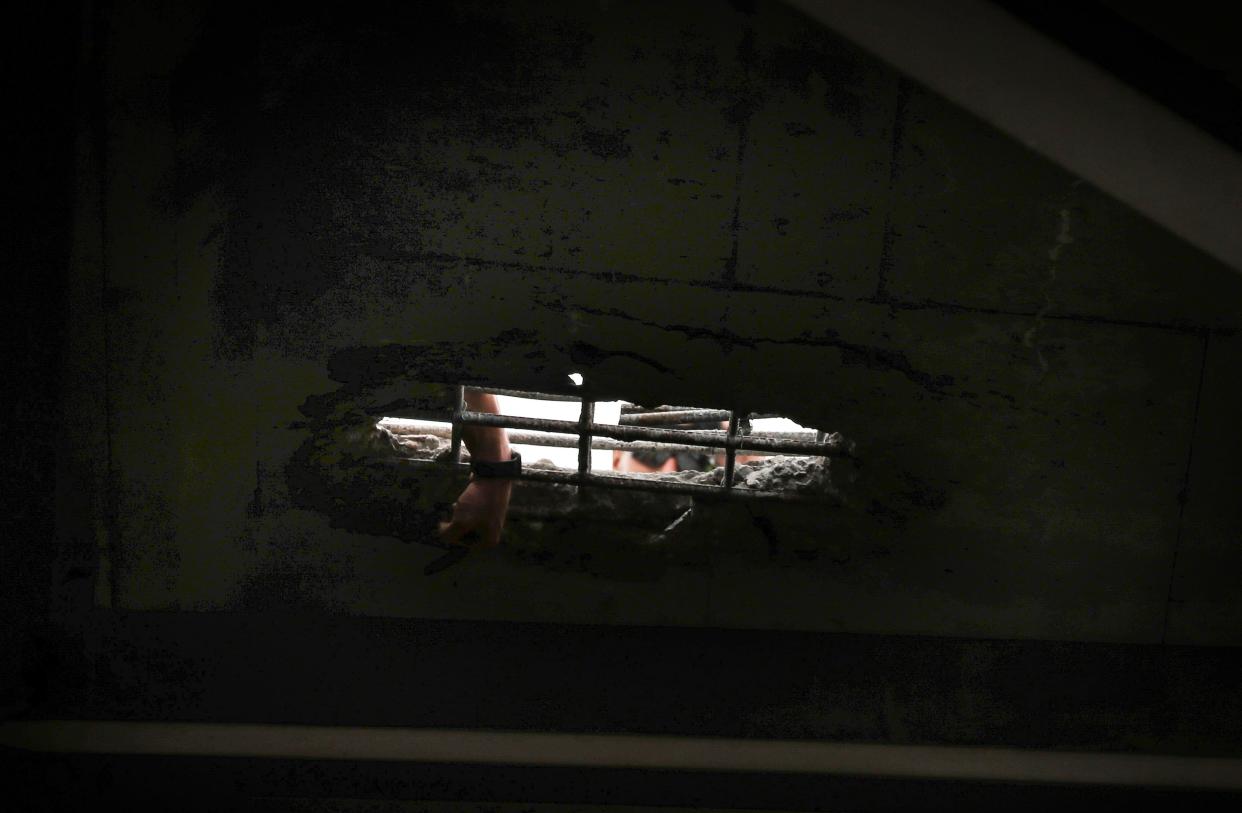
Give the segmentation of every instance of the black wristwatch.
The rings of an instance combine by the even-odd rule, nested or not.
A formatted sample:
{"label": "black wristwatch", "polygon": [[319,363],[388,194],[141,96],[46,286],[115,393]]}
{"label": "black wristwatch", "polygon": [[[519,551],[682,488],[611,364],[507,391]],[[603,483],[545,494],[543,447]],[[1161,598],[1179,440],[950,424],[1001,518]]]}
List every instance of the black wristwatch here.
{"label": "black wristwatch", "polygon": [[521,457],[519,453],[512,450],[509,461],[496,462],[471,459],[470,468],[476,478],[511,478],[519,476],[521,472]]}

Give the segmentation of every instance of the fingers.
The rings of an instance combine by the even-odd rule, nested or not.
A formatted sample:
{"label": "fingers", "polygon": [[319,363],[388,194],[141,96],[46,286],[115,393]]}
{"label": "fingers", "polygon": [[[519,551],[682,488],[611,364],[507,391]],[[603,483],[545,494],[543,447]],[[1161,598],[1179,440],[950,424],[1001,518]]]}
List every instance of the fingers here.
{"label": "fingers", "polygon": [[[484,547],[488,548],[498,546],[501,540],[501,530],[499,526],[481,527],[473,527],[468,523],[456,519],[450,522],[439,522],[439,533],[441,540],[450,545],[461,545],[467,547]],[[469,544],[464,538],[475,531],[479,541],[473,545]]]}
{"label": "fingers", "polygon": [[[455,518],[450,522],[439,522],[439,533],[441,540],[450,545],[461,545],[467,547],[496,547],[500,542],[500,529],[496,527],[490,527],[482,526]],[[477,541],[472,542],[466,538],[473,534]]]}
{"label": "fingers", "polygon": [[439,534],[442,540],[448,544],[462,544],[462,539],[470,529],[467,525],[455,518],[450,522],[443,522],[439,523]]}
{"label": "fingers", "polygon": [[494,547],[500,544],[508,504],[509,483],[497,481],[472,481],[454,503],[450,521],[439,523],[439,536],[445,544],[470,547]]}

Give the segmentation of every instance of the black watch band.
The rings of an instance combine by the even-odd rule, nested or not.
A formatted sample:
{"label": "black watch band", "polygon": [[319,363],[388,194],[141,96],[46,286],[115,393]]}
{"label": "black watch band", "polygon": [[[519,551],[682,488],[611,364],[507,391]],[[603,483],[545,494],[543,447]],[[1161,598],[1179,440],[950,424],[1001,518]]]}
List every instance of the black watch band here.
{"label": "black watch band", "polygon": [[470,466],[474,476],[481,478],[511,478],[519,476],[521,472],[521,457],[519,453],[512,450],[509,461],[496,462],[471,459]]}

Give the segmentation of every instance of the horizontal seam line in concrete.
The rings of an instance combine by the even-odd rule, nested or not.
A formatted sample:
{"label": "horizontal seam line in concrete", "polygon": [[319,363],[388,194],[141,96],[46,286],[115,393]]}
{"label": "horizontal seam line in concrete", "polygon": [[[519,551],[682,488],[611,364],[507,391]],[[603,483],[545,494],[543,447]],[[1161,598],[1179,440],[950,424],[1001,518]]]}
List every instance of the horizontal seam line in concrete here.
{"label": "horizontal seam line in concrete", "polygon": [[[588,277],[607,282],[655,283],[716,290],[727,293],[756,293],[797,298],[810,298],[845,303],[856,302],[905,310],[939,310],[951,313],[968,313],[1033,318],[1038,312],[1038,307],[1027,311],[958,304],[934,300],[903,300],[886,296],[878,299],[873,296],[853,298],[807,289],[791,289],[737,282],[723,283],[717,280],[688,280],[638,275],[627,272],[596,271],[496,260],[443,253],[419,253],[402,256],[402,261],[422,261],[456,262],[479,266],[491,266],[557,274],[569,277]],[[1205,329],[1217,334],[1232,335],[1242,330],[1242,324],[1223,326],[1200,323],[1178,323],[1110,317],[1078,313],[1044,313],[1045,319],[1153,329],[1196,335]]]}
{"label": "horizontal seam line in concrete", "polygon": [[928,299],[915,301],[887,298],[879,300],[862,300],[874,305],[891,307],[898,310],[940,310],[951,313],[965,313],[1032,318],[1039,316],[1044,319],[1114,326],[1155,329],[1196,336],[1206,331],[1218,334],[1232,335],[1238,331],[1238,327],[1219,327],[1203,324],[1188,323],[1184,324],[1100,316],[1090,314],[1045,312],[1041,315],[1039,309],[1026,310],[1015,310],[958,304]]}
{"label": "horizontal seam line in concrete", "polygon": [[1238,758],[1029,750],[1010,748],[907,745],[789,740],[757,740],[620,734],[564,734],[452,729],[59,720],[32,720],[0,723],[0,746],[36,752],[203,756],[337,760],[369,760],[594,768],[622,768],[872,776],[1124,786],[1242,789],[1242,761]]}
{"label": "horizontal seam line in concrete", "polygon": [[712,289],[724,292],[752,292],[813,298],[844,302],[851,300],[843,296],[812,290],[790,290],[739,282],[726,282],[716,279],[692,280],[642,275],[618,271],[597,271],[510,261],[489,259],[444,253],[413,253],[400,256],[401,260],[406,262],[423,261],[457,262],[478,266],[492,266],[530,271],[553,273],[569,277],[591,277],[606,282],[616,281],[642,283],[655,283]]}
{"label": "horizontal seam line in concrete", "polygon": [[[679,324],[665,324],[643,319],[616,309],[604,309],[583,307],[578,309],[591,315],[615,318],[640,324],[653,329],[676,332],[696,337],[706,336],[715,340],[748,347],[763,344],[821,347],[842,347],[842,342],[839,337],[816,338],[812,336],[781,338],[775,338],[738,334],[726,328],[716,330]],[[1154,325],[1136,325],[1124,324],[1120,326],[1149,328],[1191,335],[1199,335],[1211,331],[1205,328],[1183,330],[1179,328]],[[961,309],[961,313],[978,313],[991,316],[1012,316],[1018,318],[1028,318],[1036,315],[1018,312],[996,311],[981,311]],[[924,307],[898,307],[903,310],[935,309],[936,305]],[[1090,321],[1094,323],[1109,326],[1118,326],[1118,323]],[[1058,318],[1045,315],[1047,319]]]}

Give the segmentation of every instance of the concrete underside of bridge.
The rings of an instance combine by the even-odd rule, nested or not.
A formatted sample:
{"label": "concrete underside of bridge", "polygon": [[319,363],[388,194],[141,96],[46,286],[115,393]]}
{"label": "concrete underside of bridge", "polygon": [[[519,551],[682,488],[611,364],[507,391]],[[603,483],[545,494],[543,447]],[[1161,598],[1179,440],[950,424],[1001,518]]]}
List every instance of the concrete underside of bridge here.
{"label": "concrete underside of bridge", "polygon": [[[14,627],[5,701],[28,719],[147,720],[613,733],[1217,757],[1239,757],[1242,527],[1238,496],[1242,275],[1190,240],[792,7],[780,3],[414,4],[364,14],[122,2],[85,10],[58,120],[67,194],[46,205],[54,240],[31,243],[30,260],[68,267],[31,364],[60,365],[59,383],[14,435],[43,474],[30,481],[37,531],[15,554],[43,585],[7,598],[32,623]],[[649,542],[685,505],[598,495],[516,515],[506,542],[430,577],[436,516],[461,481],[375,466],[348,443],[382,416],[424,416],[446,407],[456,382],[561,391],[574,371],[592,398],[775,412],[854,440],[860,464],[839,505],[702,505],[670,545]],[[597,791],[575,791],[531,767],[520,777],[493,767],[473,801],[807,808],[820,787],[700,795],[597,772]],[[47,768],[77,776],[139,776],[155,763],[91,756]],[[425,768],[404,799],[452,799],[465,775]],[[849,787],[863,806],[884,806],[865,780]],[[963,785],[937,785],[942,799],[963,798]],[[352,797],[339,783],[318,796]]]}

